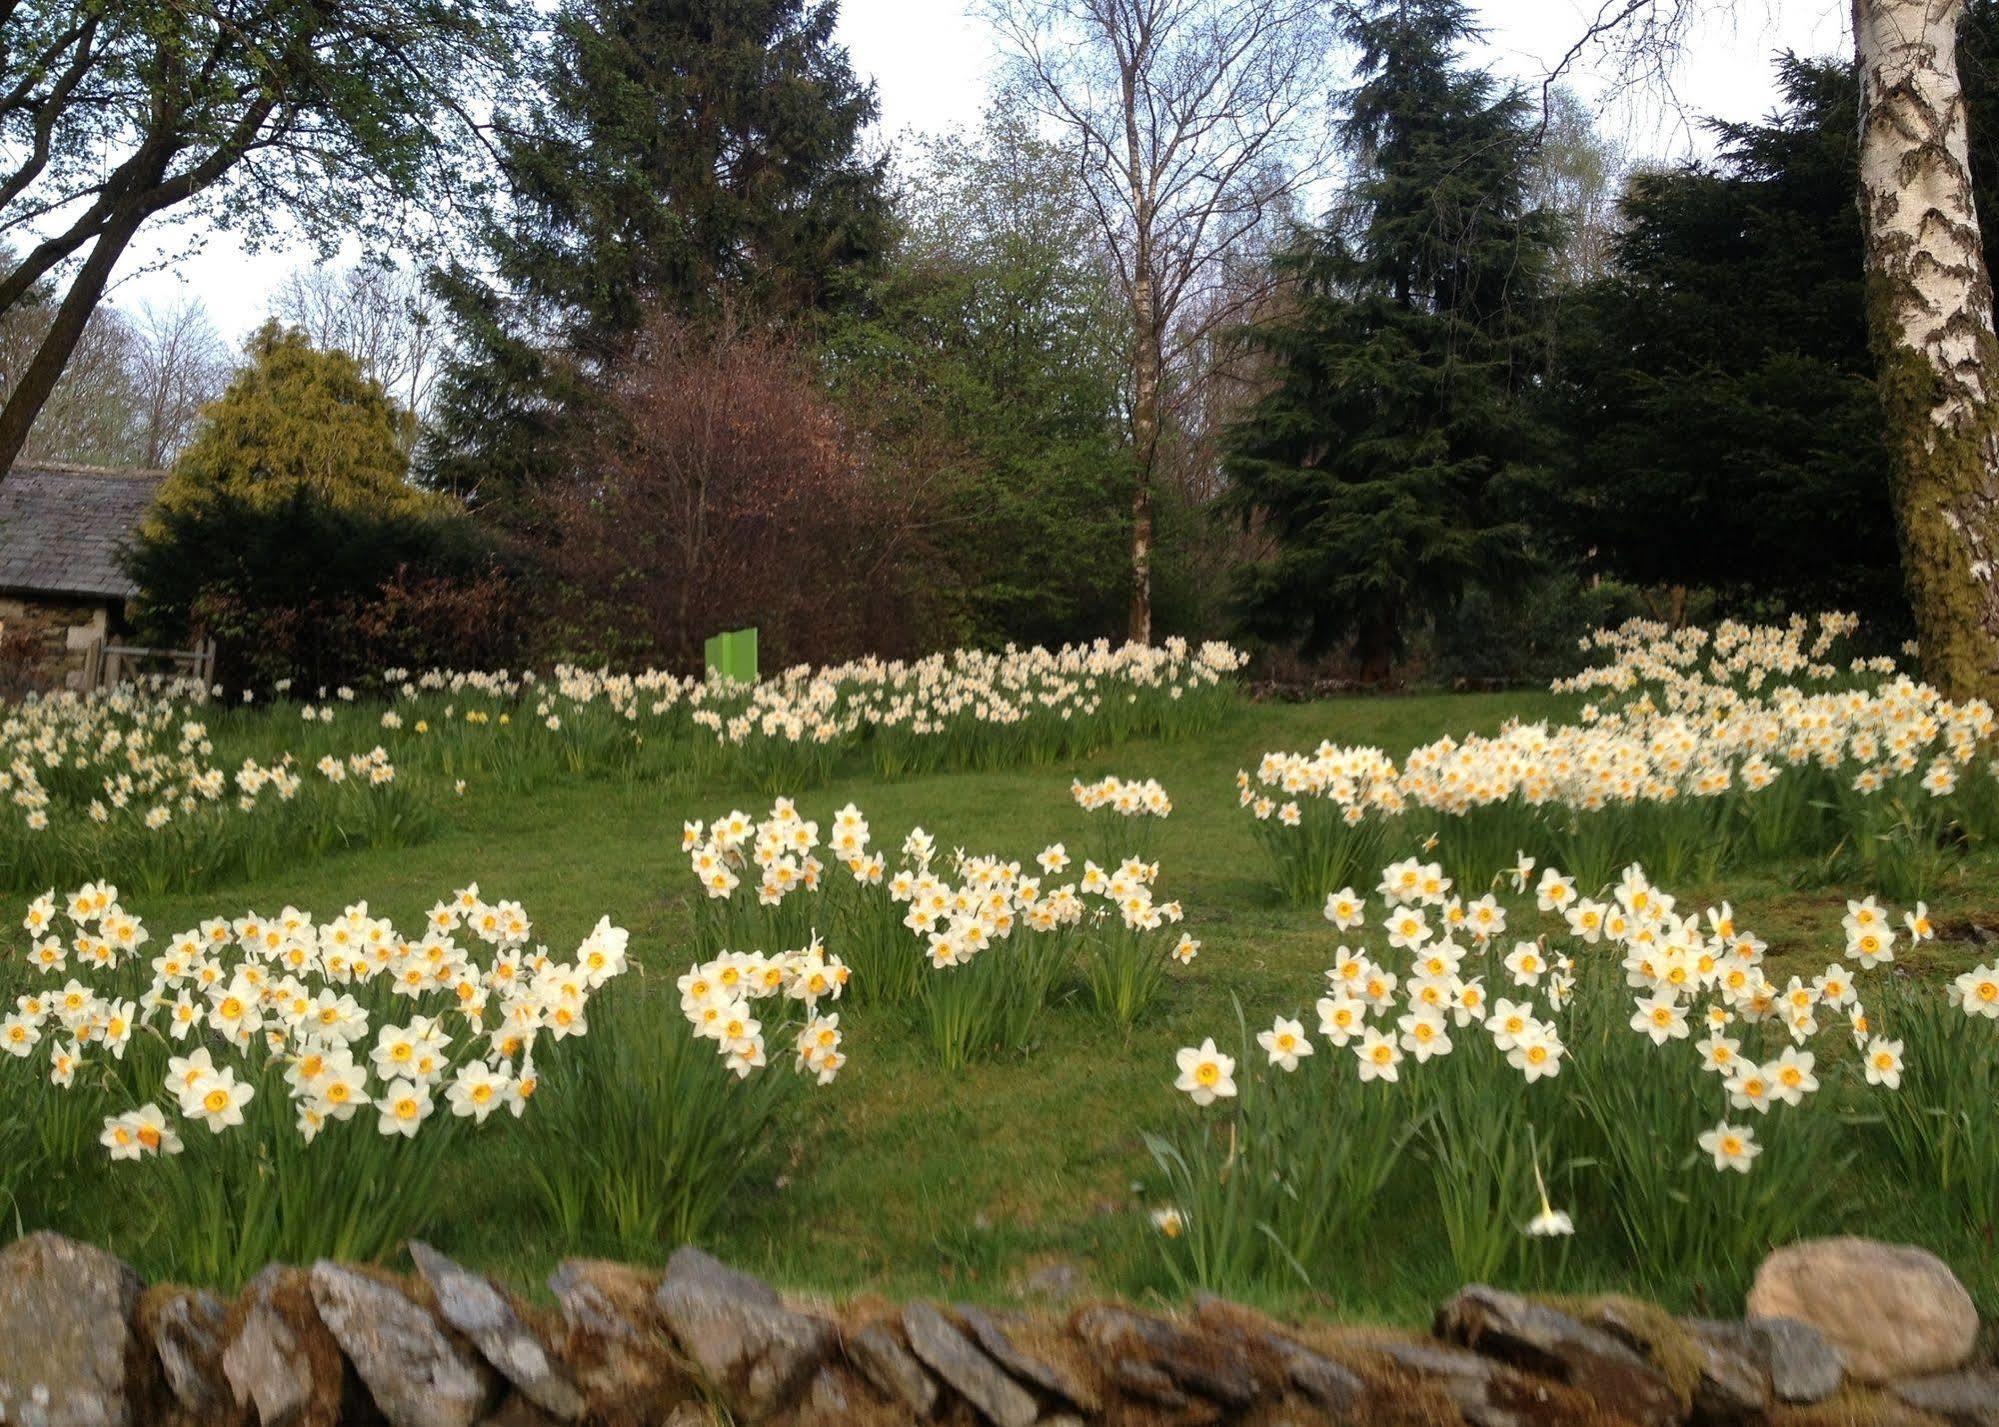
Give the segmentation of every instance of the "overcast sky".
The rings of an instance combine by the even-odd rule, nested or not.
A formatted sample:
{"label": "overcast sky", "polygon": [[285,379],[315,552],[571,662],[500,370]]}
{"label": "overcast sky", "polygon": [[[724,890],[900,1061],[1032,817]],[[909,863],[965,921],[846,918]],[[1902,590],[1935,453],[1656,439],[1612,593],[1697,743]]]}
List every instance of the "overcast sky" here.
{"label": "overcast sky", "polygon": [[[1599,113],[1601,125],[1634,155],[1653,158],[1679,157],[1703,145],[1695,121],[1704,114],[1739,120],[1760,117],[1774,106],[1771,58],[1786,47],[1812,56],[1847,50],[1845,0],[1713,0],[1710,18],[1692,35],[1668,88],[1650,84],[1634,93],[1619,87],[1615,67],[1595,52],[1582,57],[1566,78]],[[945,129],[977,118],[997,57],[988,28],[965,15],[961,0],[842,0],[840,34],[858,71],[876,80],[885,135]],[[193,256],[162,264],[162,251],[180,252],[187,231],[171,230],[150,248],[142,231],[110,295],[121,306],[174,301],[189,292],[201,297],[225,337],[237,340],[264,317],[270,291],[291,269],[312,258],[309,249],[247,253],[225,233],[213,236]],[[1486,60],[1502,73],[1537,85],[1583,33],[1603,0],[1489,0],[1479,8],[1489,33]]]}

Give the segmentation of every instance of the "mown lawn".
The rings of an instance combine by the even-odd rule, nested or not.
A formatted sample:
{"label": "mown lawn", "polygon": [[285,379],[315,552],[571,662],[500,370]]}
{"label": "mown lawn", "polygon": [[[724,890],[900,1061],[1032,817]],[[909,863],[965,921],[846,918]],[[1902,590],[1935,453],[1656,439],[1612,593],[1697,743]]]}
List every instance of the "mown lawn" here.
{"label": "mown lawn", "polygon": [[[1028,1056],[941,1074],[898,1013],[847,1008],[849,1066],[833,1086],[815,1092],[713,1237],[716,1252],[795,1286],[839,1294],[1009,1297],[1048,1264],[1071,1267],[1105,1292],[1143,1292],[1158,1279],[1146,1270],[1146,1201],[1136,1189],[1150,1168],[1141,1134],[1193,1113],[1171,1086],[1176,1046],[1235,1035],[1235,1000],[1254,1029],[1278,1012],[1308,1014],[1337,937],[1315,911],[1282,902],[1235,798],[1233,774],[1269,748],[1308,748],[1321,739],[1379,743],[1394,754],[1446,731],[1493,730],[1509,715],[1557,714],[1564,705],[1546,696],[1511,694],[1362,699],[1246,706],[1217,734],[1194,743],[1135,743],[1068,767],[880,782],[856,771],[799,798],[804,813],[825,822],[833,809],[854,801],[891,851],[911,824],[927,827],[942,845],[1028,858],[1050,841],[1082,842],[1085,821],[1068,793],[1071,774],[1158,777],[1176,804],[1157,844],[1161,896],[1181,898],[1204,951],[1128,1041],[1110,1034],[1077,1003],[1056,1006]],[[688,964],[692,880],[680,847],[681,822],[740,808],[761,816],[770,800],[743,787],[693,784],[626,786],[584,778],[512,797],[469,788],[441,835],[412,850],[354,852],[262,882],[130,903],[159,937],[209,916],[292,903],[325,917],[358,900],[408,926],[436,899],[475,879],[486,897],[522,900],[549,946],[564,953],[602,913],[631,929],[638,973],[605,994],[641,998],[666,1028],[678,1017],[672,978]],[[566,1254],[666,1255],[672,1247],[556,1242],[536,1212],[503,1124],[481,1135],[452,1175],[453,1212],[430,1236],[445,1251],[530,1289]],[[1286,1307],[1400,1321],[1419,1321],[1456,1279],[1420,1194],[1397,1178],[1378,1251],[1333,1289],[1282,1295]],[[1774,977],[1815,973],[1838,954],[1846,889],[1816,884],[1803,868],[1677,890],[1685,903],[1732,899],[1739,918],[1769,939]],[[1999,1261],[1988,1238],[1939,1216],[1861,1155],[1837,1227],[1926,1242],[1956,1265],[1988,1312],[1999,1305]],[[1983,860],[1934,907],[1944,938],[1915,962],[1961,968],[1992,954],[1968,942],[1969,924],[1999,925],[1999,880]],[[147,1227],[122,1215],[108,1165],[99,1237],[129,1238]]]}

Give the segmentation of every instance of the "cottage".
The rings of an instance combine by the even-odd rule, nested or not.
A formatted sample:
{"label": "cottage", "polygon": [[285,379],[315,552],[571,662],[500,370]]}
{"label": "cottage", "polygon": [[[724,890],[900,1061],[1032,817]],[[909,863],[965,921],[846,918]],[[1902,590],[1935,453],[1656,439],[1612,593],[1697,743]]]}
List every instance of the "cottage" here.
{"label": "cottage", "polygon": [[120,566],[120,550],[135,534],[166,474],[160,471],[99,468],[55,463],[16,466],[0,484],[0,682],[47,687],[80,687],[95,681],[105,643],[123,628],[127,603],[136,590]]}

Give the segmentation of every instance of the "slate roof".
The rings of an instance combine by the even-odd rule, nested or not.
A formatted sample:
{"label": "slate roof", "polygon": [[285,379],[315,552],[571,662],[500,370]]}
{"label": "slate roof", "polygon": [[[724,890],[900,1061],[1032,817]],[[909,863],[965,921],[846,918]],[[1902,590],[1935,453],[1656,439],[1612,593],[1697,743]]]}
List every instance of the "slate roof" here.
{"label": "slate roof", "polygon": [[166,473],[38,463],[17,466],[0,481],[0,592],[124,600],[136,589],[118,565],[119,548],[134,534]]}

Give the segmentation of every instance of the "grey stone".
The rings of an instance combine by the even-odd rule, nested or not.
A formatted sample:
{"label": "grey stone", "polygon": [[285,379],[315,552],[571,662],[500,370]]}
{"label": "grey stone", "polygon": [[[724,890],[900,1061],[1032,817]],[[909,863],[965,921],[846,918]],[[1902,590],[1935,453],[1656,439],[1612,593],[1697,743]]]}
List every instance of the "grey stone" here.
{"label": "grey stone", "polygon": [[1242,1356],[1170,1322],[1112,1305],[1098,1305],[1078,1311],[1072,1322],[1079,1337],[1107,1363],[1113,1375],[1122,1379],[1151,1377],[1134,1370],[1146,1366],[1163,1374],[1176,1388],[1231,1410],[1245,1409],[1257,1398],[1257,1385]]}
{"label": "grey stone", "polygon": [[1725,1345],[1759,1365],[1768,1376],[1773,1397],[1789,1405],[1812,1405],[1831,1397],[1841,1386],[1845,1373],[1839,1354],[1814,1327],[1789,1318],[1753,1318],[1743,1321],[1689,1320],[1688,1326],[1702,1338]]}
{"label": "grey stone", "polygon": [[552,1417],[567,1423],[582,1417],[586,1401],[564,1371],[552,1360],[546,1347],[527,1327],[508,1301],[488,1279],[468,1271],[420,1242],[410,1243],[410,1254],[435,1297],[438,1312],[445,1322],[472,1342],[486,1362],[521,1394]]}
{"label": "grey stone", "polygon": [[1824,1401],[1838,1391],[1846,1375],[1841,1355],[1817,1329],[1808,1324],[1789,1318],[1748,1319],[1746,1325],[1762,1352],[1763,1359],[1771,1375],[1773,1391],[1780,1401],[1796,1405],[1809,1405]]}
{"label": "grey stone", "polygon": [[165,1382],[178,1403],[191,1414],[213,1415],[225,1407],[227,1391],[217,1377],[226,1317],[226,1306],[212,1294],[188,1289],[142,1307],[141,1320],[154,1347]]}
{"label": "grey stone", "polygon": [[1062,1364],[1042,1358],[1023,1349],[1008,1334],[999,1319],[976,1306],[961,1304],[954,1308],[956,1318],[972,1335],[977,1344],[1012,1376],[1086,1413],[1096,1414],[1101,1406],[1098,1393]]}
{"label": "grey stone", "polygon": [[705,1277],[683,1277],[662,1282],[653,1300],[674,1338],[740,1418],[760,1420],[790,1406],[837,1344],[836,1330],[827,1320],[768,1303],[761,1295],[738,1298],[728,1285]]}
{"label": "grey stone", "polygon": [[820,1420],[832,1423],[844,1423],[850,1420],[854,1408],[849,1393],[849,1380],[841,1370],[829,1364],[821,1366],[815,1374],[805,1394],[804,1412]]}
{"label": "grey stone", "polygon": [[568,1364],[596,1416],[621,1421],[642,1403],[655,1401],[662,1389],[679,1377],[668,1353],[654,1300],[659,1278],[624,1265],[592,1259],[565,1260],[551,1276],[548,1283],[570,1332]]}
{"label": "grey stone", "polygon": [[1684,1406],[1664,1375],[1640,1354],[1611,1334],[1526,1298],[1482,1285],[1471,1285],[1439,1308],[1434,1326],[1435,1336],[1496,1358],[1521,1371],[1551,1378],[1592,1398],[1603,1408],[1641,1427],[1678,1427],[1684,1416]]}
{"label": "grey stone", "polygon": [[1942,1372],[1964,1365],[1975,1347],[1979,1320],[1971,1298],[1949,1267],[1925,1249],[1854,1237],[1805,1240],[1775,1250],[1760,1264],[1746,1302],[1749,1318],[1792,1318],[1818,1329],[1841,1356],[1847,1374],[1864,1384]]}
{"label": "grey stone", "polygon": [[1733,1345],[1704,1335],[1695,1335],[1694,1342],[1701,1355],[1701,1374],[1692,1395],[1692,1420],[1704,1427],[1741,1427],[1761,1421],[1770,1408],[1773,1394],[1769,1374],[1762,1364]]}
{"label": "grey stone", "polygon": [[318,1313],[391,1427],[474,1427],[500,1396],[498,1378],[482,1361],[455,1345],[429,1312],[380,1280],[327,1261],[314,1264],[309,1283]]}
{"label": "grey stone", "polygon": [[693,1245],[681,1245],[669,1258],[663,1275],[666,1281],[692,1280],[705,1283],[733,1298],[777,1308],[782,1301],[774,1288],[755,1276],[727,1265]]}
{"label": "grey stone", "polygon": [[1398,1367],[1419,1377],[1484,1382],[1496,1381],[1506,1374],[1506,1369],[1471,1351],[1428,1343],[1385,1339],[1365,1344],[1365,1350],[1385,1358]]}
{"label": "grey stone", "polygon": [[1537,1421],[1533,1405],[1540,1393],[1517,1373],[1466,1349],[1387,1340],[1367,1345],[1370,1350],[1394,1366],[1435,1388],[1453,1405],[1469,1427],[1532,1427]]}
{"label": "grey stone", "polygon": [[1278,1360],[1289,1387],[1303,1395],[1322,1411],[1337,1417],[1351,1413],[1366,1393],[1365,1383],[1347,1368],[1302,1345],[1246,1309],[1204,1292],[1196,1297],[1196,1317],[1208,1330],[1253,1345]]}
{"label": "grey stone", "polygon": [[1266,1340],[1277,1352],[1292,1386],[1323,1411],[1334,1414],[1345,1414],[1353,1411],[1366,1394],[1365,1384],[1359,1377],[1344,1366],[1282,1336],[1272,1335]]}
{"label": "grey stone", "polygon": [[1126,1394],[1144,1399],[1166,1408],[1182,1411],[1194,1406],[1194,1399],[1180,1389],[1166,1370],[1153,1362],[1136,1358],[1117,1358],[1109,1365],[1113,1381]]}
{"label": "grey stone", "polygon": [[902,1325],[913,1353],[996,1427],[1031,1427],[1040,1414],[1034,1398],[1004,1373],[991,1359],[930,1304],[913,1303],[903,1309]]}
{"label": "grey stone", "polygon": [[1999,1427],[1999,1369],[1981,1368],[1897,1381],[1888,1390],[1905,1405],[1944,1419],[1954,1427]]}
{"label": "grey stone", "polygon": [[632,1342],[642,1339],[653,1314],[653,1297],[657,1279],[629,1266],[598,1259],[565,1259],[547,1281],[568,1326],[609,1342]]}
{"label": "grey stone", "polygon": [[1623,1301],[1612,1299],[1593,1308],[1587,1321],[1659,1366],[1674,1346],[1660,1340],[1671,1332],[1698,1356],[1699,1376],[1691,1389],[1690,1421],[1698,1427],[1745,1427],[1760,1422],[1771,1407],[1773,1396],[1767,1368],[1755,1343],[1735,1324],[1693,1320],[1662,1320],[1655,1310],[1631,1311]]}
{"label": "grey stone", "polygon": [[872,1385],[892,1402],[900,1402],[921,1418],[928,1418],[935,1410],[939,1395],[936,1382],[904,1344],[888,1324],[876,1320],[846,1337],[845,1348],[848,1357]]}
{"label": "grey stone", "polygon": [[245,1312],[237,1332],[221,1357],[222,1372],[238,1408],[252,1408],[261,1427],[285,1427],[302,1417],[316,1396],[312,1362],[290,1327],[267,1302],[254,1302]]}
{"label": "grey stone", "polygon": [[313,1398],[310,1363],[298,1352],[289,1327],[267,1307],[259,1306],[248,1311],[236,1336],[222,1357],[222,1368],[238,1407],[252,1408],[261,1427],[285,1427],[302,1416]]}
{"label": "grey stone", "polygon": [[33,1421],[49,1427],[124,1427],[132,1421],[132,1406],[126,1395],[127,1359],[136,1347],[132,1321],[142,1285],[136,1273],[110,1253],[43,1231],[20,1238],[0,1252],[0,1421]]}

